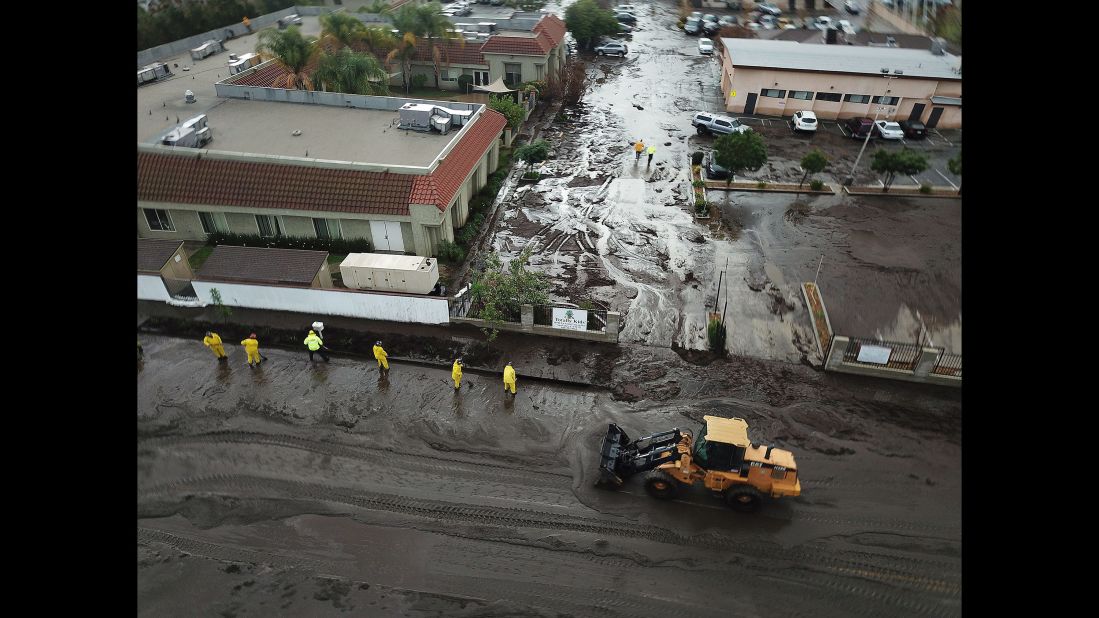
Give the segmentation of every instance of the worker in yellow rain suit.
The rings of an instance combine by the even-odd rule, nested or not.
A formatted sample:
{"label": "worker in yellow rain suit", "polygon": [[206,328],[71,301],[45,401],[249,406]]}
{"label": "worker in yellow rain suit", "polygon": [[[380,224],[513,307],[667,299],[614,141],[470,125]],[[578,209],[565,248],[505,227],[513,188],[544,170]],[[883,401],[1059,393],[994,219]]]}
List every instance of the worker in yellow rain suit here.
{"label": "worker in yellow rain suit", "polygon": [[389,372],[389,368],[386,351],[383,349],[381,341],[377,341],[373,348],[374,355],[378,362],[380,371]]}
{"label": "worker in yellow rain suit", "polygon": [[510,389],[511,394],[515,396],[516,390],[516,374],[511,362],[508,362],[504,370],[503,375],[504,388],[506,393]]}
{"label": "worker in yellow rain suit", "polygon": [[247,361],[249,366],[253,368],[259,366],[261,358],[259,351],[259,344],[254,332],[249,337],[241,342],[241,345],[245,348],[247,355]]}
{"label": "worker in yellow rain suit", "polygon": [[456,392],[460,390],[460,385],[462,377],[462,359],[458,357],[455,361],[452,368],[452,378],[454,382],[454,387]]}
{"label": "worker in yellow rain suit", "polygon": [[203,340],[204,345],[211,349],[219,361],[228,359],[224,349],[222,340],[218,334],[213,332],[207,332]]}

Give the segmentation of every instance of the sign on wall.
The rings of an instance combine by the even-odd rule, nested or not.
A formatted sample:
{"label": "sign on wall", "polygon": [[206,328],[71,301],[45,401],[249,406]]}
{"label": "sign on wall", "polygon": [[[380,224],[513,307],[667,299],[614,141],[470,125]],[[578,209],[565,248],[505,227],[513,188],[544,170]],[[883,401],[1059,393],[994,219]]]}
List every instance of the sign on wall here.
{"label": "sign on wall", "polygon": [[887,347],[868,345],[861,345],[857,358],[859,362],[871,363],[884,365],[888,364],[892,349]]}
{"label": "sign on wall", "polygon": [[587,311],[578,309],[564,308],[554,307],[552,317],[552,327],[562,329],[587,331]]}

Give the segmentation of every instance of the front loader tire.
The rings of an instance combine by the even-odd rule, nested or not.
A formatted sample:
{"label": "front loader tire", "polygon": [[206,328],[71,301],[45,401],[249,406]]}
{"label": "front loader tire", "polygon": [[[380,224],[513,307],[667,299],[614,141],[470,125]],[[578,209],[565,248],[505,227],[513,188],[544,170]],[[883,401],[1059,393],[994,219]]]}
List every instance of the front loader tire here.
{"label": "front loader tire", "polygon": [[746,513],[755,512],[760,506],[763,500],[763,496],[756,488],[749,485],[738,485],[730,488],[725,491],[725,500],[728,506],[739,512]]}
{"label": "front loader tire", "polygon": [[645,489],[652,497],[662,500],[670,500],[674,498],[679,494],[680,488],[680,483],[660,470],[650,472],[646,476],[644,482]]}

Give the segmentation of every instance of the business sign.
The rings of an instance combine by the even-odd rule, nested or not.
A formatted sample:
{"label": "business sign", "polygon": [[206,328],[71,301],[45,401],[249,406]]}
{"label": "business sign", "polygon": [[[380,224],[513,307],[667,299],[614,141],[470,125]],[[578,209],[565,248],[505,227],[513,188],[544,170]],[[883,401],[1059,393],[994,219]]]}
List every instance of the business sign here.
{"label": "business sign", "polygon": [[554,307],[552,317],[552,327],[562,329],[587,331],[587,311],[578,309],[564,308]]}
{"label": "business sign", "polygon": [[861,345],[857,358],[858,362],[862,362],[885,365],[888,364],[891,352],[891,348],[887,347],[868,345]]}

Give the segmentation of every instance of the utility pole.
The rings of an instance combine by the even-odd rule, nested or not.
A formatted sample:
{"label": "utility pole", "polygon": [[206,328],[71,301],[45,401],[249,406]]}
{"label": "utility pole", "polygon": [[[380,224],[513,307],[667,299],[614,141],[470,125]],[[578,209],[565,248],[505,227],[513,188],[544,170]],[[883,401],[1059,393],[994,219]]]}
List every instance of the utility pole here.
{"label": "utility pole", "polygon": [[[876,110],[872,125],[865,138],[859,153],[853,165],[850,173],[843,186],[851,186],[854,180],[855,171],[868,144],[870,138],[876,128],[876,124],[884,102],[884,95],[883,95]],[[889,80],[898,78],[889,76],[889,69],[884,67],[880,69],[883,76],[889,84]],[[894,71],[897,75],[901,75],[901,70],[898,69]],[[886,89],[887,95],[892,89]]]}

